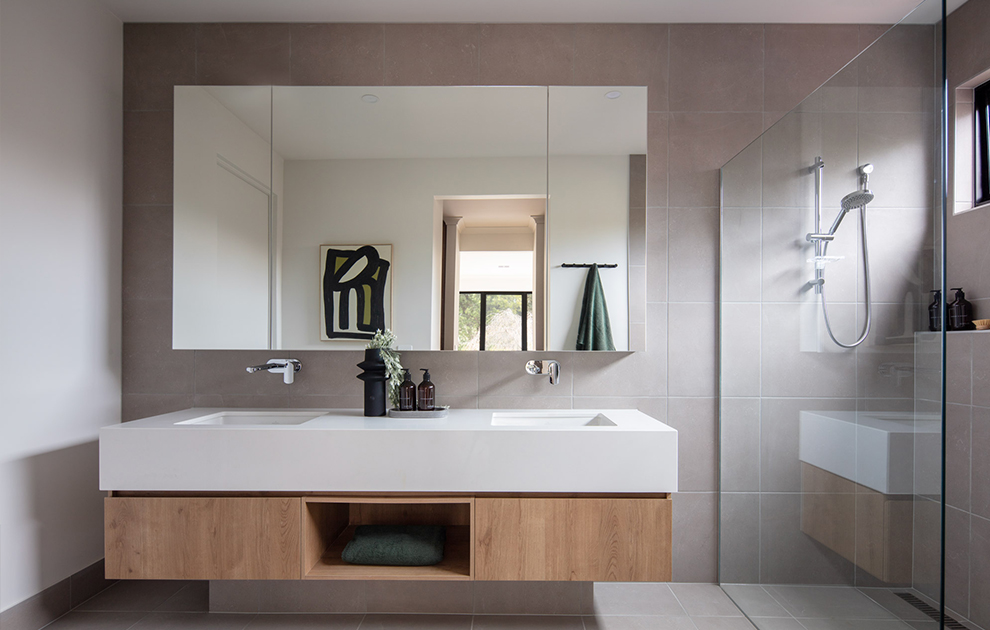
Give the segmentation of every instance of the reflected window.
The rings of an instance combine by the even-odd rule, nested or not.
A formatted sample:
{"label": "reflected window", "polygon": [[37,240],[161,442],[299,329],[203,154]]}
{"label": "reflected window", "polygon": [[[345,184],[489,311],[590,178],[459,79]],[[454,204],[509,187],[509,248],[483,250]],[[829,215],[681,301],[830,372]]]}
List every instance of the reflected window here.
{"label": "reflected window", "polygon": [[990,82],[986,82],[974,89],[974,106],[975,122],[974,145],[975,150],[974,157],[975,205],[990,202]]}
{"label": "reflected window", "polygon": [[459,296],[458,341],[458,350],[518,351],[531,349],[534,329],[532,292],[461,292]]}

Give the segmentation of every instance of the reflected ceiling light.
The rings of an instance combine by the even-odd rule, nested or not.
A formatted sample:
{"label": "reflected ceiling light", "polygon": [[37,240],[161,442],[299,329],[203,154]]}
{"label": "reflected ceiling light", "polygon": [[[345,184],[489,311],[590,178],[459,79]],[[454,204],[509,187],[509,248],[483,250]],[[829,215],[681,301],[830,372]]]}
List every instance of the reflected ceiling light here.
{"label": "reflected ceiling light", "polygon": [[613,100],[618,98],[622,95],[621,91],[613,90],[613,91],[606,92],[605,97]]}
{"label": "reflected ceiling light", "polygon": [[361,96],[361,100],[366,103],[376,103],[380,100],[376,95],[372,94],[365,94]]}

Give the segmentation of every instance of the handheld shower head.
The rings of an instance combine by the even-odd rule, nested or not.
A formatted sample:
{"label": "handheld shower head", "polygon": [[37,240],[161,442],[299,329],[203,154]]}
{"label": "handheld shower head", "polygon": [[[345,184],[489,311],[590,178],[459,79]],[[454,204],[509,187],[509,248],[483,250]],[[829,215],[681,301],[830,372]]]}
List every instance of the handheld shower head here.
{"label": "handheld shower head", "polygon": [[874,198],[874,194],[869,189],[863,189],[851,193],[842,198],[840,204],[844,212],[856,208],[864,206],[872,202]]}

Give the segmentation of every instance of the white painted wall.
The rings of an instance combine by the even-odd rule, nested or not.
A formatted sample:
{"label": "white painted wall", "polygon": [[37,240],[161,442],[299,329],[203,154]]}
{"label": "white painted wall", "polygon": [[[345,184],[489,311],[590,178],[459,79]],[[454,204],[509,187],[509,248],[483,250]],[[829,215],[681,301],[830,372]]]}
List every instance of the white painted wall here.
{"label": "white painted wall", "polygon": [[582,298],[588,271],[581,269],[559,267],[563,263],[618,263],[618,268],[599,270],[606,299],[616,351],[628,350],[628,272],[629,156],[551,156],[549,166],[548,250],[549,278],[548,349],[575,350]]}
{"label": "white painted wall", "polygon": [[393,328],[400,345],[420,349],[438,349],[439,337],[432,332],[439,329],[439,310],[434,303],[440,287],[433,282],[439,275],[439,256],[433,240],[441,221],[435,196],[522,194],[543,194],[546,184],[545,161],[541,158],[481,158],[469,159],[311,160],[285,162],[282,256],[282,348],[291,349],[363,348],[367,342],[325,341],[319,340],[319,245],[324,244],[393,244],[392,284]]}
{"label": "white painted wall", "polygon": [[96,0],[0,0],[0,331],[0,601],[3,611],[103,557],[102,494],[98,491],[97,429],[120,420],[122,24]]}

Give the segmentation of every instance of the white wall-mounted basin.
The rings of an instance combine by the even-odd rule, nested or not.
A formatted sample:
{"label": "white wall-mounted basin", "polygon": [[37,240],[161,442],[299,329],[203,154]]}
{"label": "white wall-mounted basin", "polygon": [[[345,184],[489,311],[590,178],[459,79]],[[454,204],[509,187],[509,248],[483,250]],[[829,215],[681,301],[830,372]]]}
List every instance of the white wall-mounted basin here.
{"label": "white wall-mounted basin", "polygon": [[385,417],[363,417],[361,410],[312,410],[199,408],[175,412],[100,429],[100,485],[103,490],[135,491],[276,492],[627,493],[668,493],[677,491],[678,451],[677,430],[635,409],[563,410],[516,410],[452,409],[445,418],[411,420]]}
{"label": "white wall-mounted basin", "polygon": [[505,426],[522,427],[527,426],[550,427],[613,427],[618,426],[602,413],[591,411],[531,411],[527,412],[492,412],[492,426]]}
{"label": "white wall-mounted basin", "polygon": [[812,411],[803,409],[800,413],[799,428],[799,460],[884,494],[940,494],[940,469],[941,425],[939,414],[929,413],[895,412]]}
{"label": "white wall-mounted basin", "polygon": [[175,425],[207,425],[211,426],[224,425],[242,426],[299,425],[325,414],[308,411],[293,412],[289,411],[238,411],[228,410],[176,422]]}

